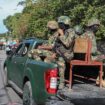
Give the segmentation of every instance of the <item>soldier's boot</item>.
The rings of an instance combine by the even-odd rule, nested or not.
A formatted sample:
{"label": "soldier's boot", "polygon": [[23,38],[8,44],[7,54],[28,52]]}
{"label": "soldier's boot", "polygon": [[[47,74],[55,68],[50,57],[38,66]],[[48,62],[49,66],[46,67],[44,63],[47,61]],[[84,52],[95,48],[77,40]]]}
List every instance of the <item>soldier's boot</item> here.
{"label": "soldier's boot", "polygon": [[99,85],[99,75],[96,80],[96,85]]}
{"label": "soldier's boot", "polygon": [[104,87],[105,89],[105,80],[102,80],[102,87]]}
{"label": "soldier's boot", "polygon": [[[105,89],[105,80],[102,80],[102,87],[104,87]],[[99,80],[97,80],[96,83],[96,85],[99,85]]]}
{"label": "soldier's boot", "polygon": [[[100,81],[99,83],[99,75],[96,80],[96,85],[99,85]],[[103,72],[102,75],[103,77]],[[103,80],[102,81],[103,83]]]}

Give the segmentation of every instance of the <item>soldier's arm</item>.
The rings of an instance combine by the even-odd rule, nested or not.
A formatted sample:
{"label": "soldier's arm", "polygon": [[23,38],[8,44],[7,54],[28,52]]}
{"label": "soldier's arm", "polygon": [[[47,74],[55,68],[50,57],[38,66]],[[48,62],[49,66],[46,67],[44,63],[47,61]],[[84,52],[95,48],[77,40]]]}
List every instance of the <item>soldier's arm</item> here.
{"label": "soldier's arm", "polygon": [[93,45],[91,46],[93,47],[92,50],[94,51],[91,51],[97,53],[98,52],[97,47],[96,39],[94,35],[90,37]]}
{"label": "soldier's arm", "polygon": [[58,37],[58,32],[53,35],[55,36],[50,36],[50,37],[47,42],[47,43],[42,45],[37,48],[47,50],[52,50],[52,48],[53,48],[56,37]]}
{"label": "soldier's arm", "polygon": [[64,46],[68,48],[69,47],[71,46],[73,39],[74,41],[75,33],[73,32],[68,33],[70,32],[66,33],[69,34],[67,36],[65,35],[59,37],[60,40]]}
{"label": "soldier's arm", "polygon": [[50,50],[52,49],[52,46],[41,45],[43,46],[38,46],[38,49]]}
{"label": "soldier's arm", "polygon": [[87,31],[89,32],[84,33],[83,36],[85,38],[89,38],[91,42],[92,46],[92,54],[95,55],[93,54],[97,55],[97,50],[98,52],[97,47],[95,35],[91,32]]}

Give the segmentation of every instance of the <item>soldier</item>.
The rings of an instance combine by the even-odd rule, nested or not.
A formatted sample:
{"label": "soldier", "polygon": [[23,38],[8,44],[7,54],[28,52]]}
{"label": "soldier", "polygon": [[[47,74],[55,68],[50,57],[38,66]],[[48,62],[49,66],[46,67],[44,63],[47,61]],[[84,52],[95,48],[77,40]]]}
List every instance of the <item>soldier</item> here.
{"label": "soldier", "polygon": [[[96,39],[95,35],[98,30],[100,25],[100,21],[98,19],[94,18],[93,18],[89,20],[87,25],[87,29],[83,36],[83,37],[87,37],[91,39],[92,43],[91,57],[93,61],[94,60],[103,61],[103,58],[105,58],[104,55],[100,54],[102,53],[98,51],[97,48]],[[99,77],[97,77],[96,85],[97,84],[99,84]],[[105,86],[105,82],[103,79],[102,84],[104,88]]]}
{"label": "soldier", "polygon": [[[39,48],[43,49],[47,48],[45,49],[49,49],[47,50],[52,49],[53,46],[57,36],[58,36],[58,23],[55,21],[49,21],[47,24],[48,32],[48,36],[47,34],[48,38],[48,42],[39,47]],[[43,48],[43,47],[44,47],[44,48]]]}
{"label": "soldier", "polygon": [[96,57],[96,56],[98,53],[96,41],[95,33],[97,32],[100,25],[100,21],[97,19],[93,18],[88,21],[86,32],[82,35],[85,37],[87,37],[91,39],[92,43],[92,51],[91,49],[92,57],[93,61]]}
{"label": "soldier", "polygon": [[41,46],[38,46],[38,49],[33,49],[33,50],[29,52],[29,56],[31,56],[35,59],[38,60],[42,60],[40,56],[44,56],[47,58],[43,61],[48,62],[51,60],[51,56],[53,55],[52,48],[54,44],[55,40],[58,35],[58,23],[55,21],[49,21],[47,25],[48,31],[49,32],[48,36],[48,40],[45,44],[44,42]]}
{"label": "soldier", "polygon": [[57,39],[59,44],[60,43],[61,43],[61,47],[60,45],[58,49],[57,49],[63,57],[65,60],[65,61],[69,62],[73,57],[73,49],[74,45],[75,33],[73,29],[71,27],[70,29],[71,22],[70,18],[67,16],[62,16],[58,18],[59,27],[63,30],[64,34],[65,35],[60,35]]}
{"label": "soldier", "polygon": [[65,62],[69,62],[73,57],[73,48],[74,44],[75,32],[74,33],[73,29],[70,28],[71,21],[69,17],[67,16],[60,16],[58,19],[59,28],[63,31],[64,35],[62,35],[62,34],[58,36],[55,42],[55,44],[54,48],[53,48],[56,54],[56,63],[58,64],[59,70],[60,81],[59,85],[59,89],[62,89],[64,86],[64,82],[65,66]]}

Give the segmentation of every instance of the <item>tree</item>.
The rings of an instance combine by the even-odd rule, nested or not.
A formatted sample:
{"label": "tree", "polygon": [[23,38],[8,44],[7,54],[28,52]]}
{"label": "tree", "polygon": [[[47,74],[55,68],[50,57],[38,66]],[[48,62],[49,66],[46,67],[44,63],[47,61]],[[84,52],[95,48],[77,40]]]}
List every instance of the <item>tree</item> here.
{"label": "tree", "polygon": [[[20,5],[21,5],[25,4],[25,7],[23,11],[20,15],[19,18],[17,18],[18,16],[16,15],[7,17],[4,22],[9,31],[10,31],[15,34],[16,34],[17,37],[22,34],[22,36],[27,37],[31,37],[33,36],[43,38],[45,37],[45,34],[47,30],[46,25],[49,20],[57,20],[58,17],[62,15],[66,15],[70,17],[72,21],[72,26],[74,26],[78,24],[80,24],[83,26],[85,26],[87,23],[88,19],[94,17],[98,18],[101,22],[100,32],[99,30],[96,35],[98,39],[103,38],[105,38],[105,0],[26,0],[25,2],[21,2]],[[27,13],[27,17],[26,15]],[[23,31],[24,29],[24,33]]]}

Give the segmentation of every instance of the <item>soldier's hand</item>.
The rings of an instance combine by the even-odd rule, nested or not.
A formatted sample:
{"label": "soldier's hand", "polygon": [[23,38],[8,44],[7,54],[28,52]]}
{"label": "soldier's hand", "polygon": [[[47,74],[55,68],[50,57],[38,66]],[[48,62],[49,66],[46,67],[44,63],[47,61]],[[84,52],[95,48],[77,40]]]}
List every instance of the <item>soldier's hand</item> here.
{"label": "soldier's hand", "polygon": [[100,55],[99,58],[101,59],[105,59],[105,55]]}
{"label": "soldier's hand", "polygon": [[58,32],[60,36],[64,35],[64,33],[62,29],[58,29]]}
{"label": "soldier's hand", "polygon": [[103,61],[105,59],[105,55],[98,55],[96,59],[96,60]]}
{"label": "soldier's hand", "polygon": [[38,46],[38,49],[43,49],[43,46]]}
{"label": "soldier's hand", "polygon": [[56,54],[54,53],[52,56],[53,60],[54,59],[56,58]]}

